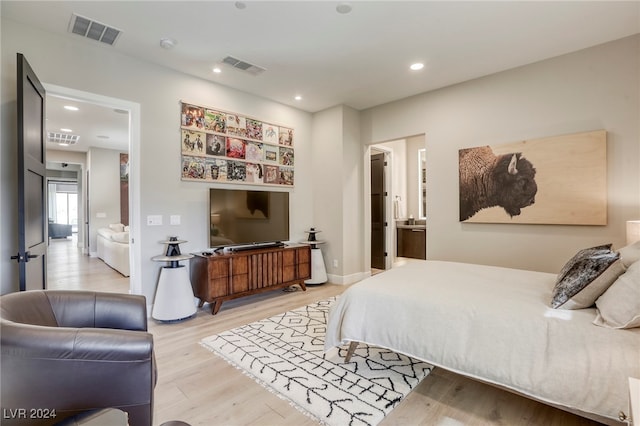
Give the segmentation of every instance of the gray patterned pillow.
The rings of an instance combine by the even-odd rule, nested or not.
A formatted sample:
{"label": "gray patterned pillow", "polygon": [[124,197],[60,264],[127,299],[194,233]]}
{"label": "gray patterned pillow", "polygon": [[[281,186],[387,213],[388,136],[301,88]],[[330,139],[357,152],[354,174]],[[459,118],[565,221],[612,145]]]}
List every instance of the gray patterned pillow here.
{"label": "gray patterned pillow", "polygon": [[581,250],[565,264],[558,275],[551,302],[551,308],[574,309],[587,308],[594,305],[595,301],[625,270],[624,265],[618,261],[619,254],[611,250],[611,243]]}

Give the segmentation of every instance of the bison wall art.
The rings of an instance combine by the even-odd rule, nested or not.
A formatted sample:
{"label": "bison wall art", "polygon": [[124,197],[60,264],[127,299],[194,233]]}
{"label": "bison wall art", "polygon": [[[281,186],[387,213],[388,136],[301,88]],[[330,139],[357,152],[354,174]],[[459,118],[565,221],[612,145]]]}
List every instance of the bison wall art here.
{"label": "bison wall art", "polygon": [[605,225],[607,220],[606,163],[606,131],[595,131],[531,140],[510,144],[477,147],[459,150],[459,220],[465,222],[594,225]]}
{"label": "bison wall art", "polygon": [[460,220],[465,221],[483,209],[496,206],[502,207],[510,217],[521,215],[521,209],[534,204],[537,187],[535,180],[536,171],[532,164],[522,156],[522,153],[513,153],[496,156],[489,146],[465,149],[459,150],[460,206]]}

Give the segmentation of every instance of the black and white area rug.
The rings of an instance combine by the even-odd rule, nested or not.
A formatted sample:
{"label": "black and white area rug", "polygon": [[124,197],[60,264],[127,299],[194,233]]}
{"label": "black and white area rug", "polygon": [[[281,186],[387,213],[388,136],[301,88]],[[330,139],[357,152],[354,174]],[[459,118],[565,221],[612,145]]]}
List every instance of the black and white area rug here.
{"label": "black and white area rug", "polygon": [[343,362],[347,346],[337,351],[324,352],[324,341],[328,311],[335,298],[331,298],[203,339],[201,344],[212,351],[279,396],[290,401],[297,409],[327,425],[376,425],[433,369],[431,365],[385,349],[360,344],[348,364]]}

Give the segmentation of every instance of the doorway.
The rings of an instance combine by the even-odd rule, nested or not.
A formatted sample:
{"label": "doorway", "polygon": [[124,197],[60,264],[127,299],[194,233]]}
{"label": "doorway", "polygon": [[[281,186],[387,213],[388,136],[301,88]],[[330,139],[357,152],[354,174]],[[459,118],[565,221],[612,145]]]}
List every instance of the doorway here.
{"label": "doorway", "polygon": [[[139,245],[134,242],[139,240],[140,231],[136,225],[140,223],[139,186],[139,155],[140,121],[140,105],[132,102],[59,86],[44,84],[48,94],[53,97],[81,103],[90,107],[103,107],[126,116],[127,125],[126,134],[127,141],[126,148],[128,155],[128,210],[126,220],[130,225],[130,239],[129,262],[130,266],[129,287],[128,292],[135,294],[142,294],[142,288],[140,280],[140,250]],[[91,171],[87,163],[82,164],[83,160],[76,154],[71,154],[72,159],[68,161],[59,158],[50,158],[61,163],[78,164],[80,168],[78,175],[78,181],[81,188],[78,195],[79,216],[84,216],[79,221],[79,234],[84,234],[82,244],[87,250],[91,250],[89,241],[90,235],[89,231],[92,220],[96,220],[87,205],[89,201],[89,179]]]}
{"label": "doorway", "polygon": [[[426,149],[426,137],[424,133],[410,137],[368,145],[365,150],[364,161],[364,199],[365,203],[364,222],[364,253],[372,253],[371,257],[365,260],[365,269],[375,273],[380,270],[374,266],[373,245],[377,244],[374,227],[375,218],[371,201],[373,192],[372,179],[374,174],[372,157],[377,154],[384,154],[386,166],[384,168],[384,184],[386,195],[384,203],[385,230],[384,239],[386,253],[385,260],[385,269],[391,269],[397,262],[405,260],[397,256],[397,242],[398,224],[403,224],[411,217],[421,222],[426,222],[426,202],[422,203],[426,196],[426,166],[425,157],[419,157],[419,151]],[[417,195],[424,194],[422,198]]]}

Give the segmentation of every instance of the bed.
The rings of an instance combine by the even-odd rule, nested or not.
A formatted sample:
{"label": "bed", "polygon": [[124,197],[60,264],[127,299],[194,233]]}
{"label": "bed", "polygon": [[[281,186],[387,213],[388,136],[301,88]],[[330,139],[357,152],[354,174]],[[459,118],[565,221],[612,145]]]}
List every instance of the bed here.
{"label": "bed", "polygon": [[550,302],[556,281],[556,274],[442,261],[409,260],[403,265],[373,276],[351,286],[332,306],[329,314],[325,344],[325,351],[351,342],[350,351],[359,342],[387,348],[459,374],[495,385],[545,403],[609,424],[618,424],[619,412],[629,413],[628,377],[640,377],[640,328],[615,329],[594,325],[596,308],[568,310],[550,308]]}

